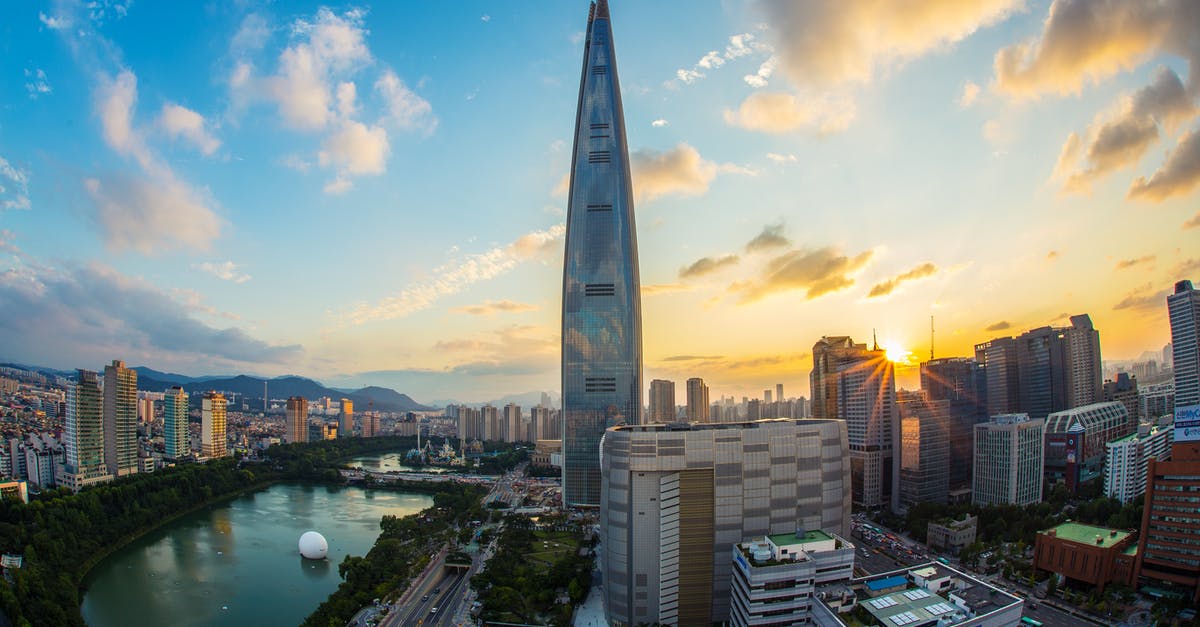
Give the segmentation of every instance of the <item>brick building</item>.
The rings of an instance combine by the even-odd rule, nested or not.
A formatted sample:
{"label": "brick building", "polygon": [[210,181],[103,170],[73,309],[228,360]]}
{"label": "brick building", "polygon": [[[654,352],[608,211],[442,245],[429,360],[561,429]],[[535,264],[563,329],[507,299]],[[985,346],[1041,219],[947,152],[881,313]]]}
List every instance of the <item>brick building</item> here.
{"label": "brick building", "polygon": [[1131,532],[1071,522],[1067,522],[1037,534],[1034,551],[1034,567],[1094,586],[1101,592],[1110,583],[1134,584],[1136,544],[1135,535]]}

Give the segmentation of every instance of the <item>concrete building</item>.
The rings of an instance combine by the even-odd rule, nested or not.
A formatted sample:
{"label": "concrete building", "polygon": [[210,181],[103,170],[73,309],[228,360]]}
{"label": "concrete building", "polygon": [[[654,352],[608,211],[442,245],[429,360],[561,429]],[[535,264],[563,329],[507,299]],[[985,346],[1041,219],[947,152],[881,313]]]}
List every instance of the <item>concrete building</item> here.
{"label": "concrete building", "polygon": [[[1165,462],[1150,457],[1147,464],[1147,487],[1137,555],[1137,569],[1139,581],[1182,595],[1194,604],[1200,603],[1200,405],[1176,408],[1171,459]],[[1177,366],[1180,353],[1175,351]]]}
{"label": "concrete building", "polygon": [[896,400],[894,365],[878,347],[870,351],[865,344],[855,344],[850,337],[822,337],[813,347],[814,366],[810,376],[812,385],[814,418],[838,419],[846,421],[852,470],[852,497],[856,505],[869,509],[885,507],[898,512],[900,468],[899,447],[900,428]]}
{"label": "concrete building", "polygon": [[1153,385],[1141,386],[1138,393],[1139,415],[1143,421],[1156,421],[1160,418],[1174,413],[1175,402],[1174,397],[1174,380]]}
{"label": "concrete building", "polygon": [[675,385],[673,381],[655,379],[650,382],[649,393],[649,407],[648,418],[649,422],[665,423],[674,422],[676,418],[676,406]]}
{"label": "concrete building", "polygon": [[701,378],[692,378],[687,381],[687,420],[694,422],[710,422],[711,418],[709,414],[710,407],[709,398],[709,388]]}
{"label": "concrete building", "polygon": [[730,620],[731,548],[745,539],[767,535],[793,533],[801,529],[848,536],[851,506],[849,493],[850,471],[844,421],[775,419],[756,422],[628,425],[608,429],[602,444],[603,484],[600,516],[606,610],[613,623],[632,625],[649,623],[703,625]]}
{"label": "concrete building", "polygon": [[137,400],[138,419],[139,423],[149,424],[153,422],[155,418],[155,400],[151,398],[139,396]]}
{"label": "concrete building", "polygon": [[1034,568],[1056,574],[1072,580],[1094,586],[1099,593],[1110,583],[1134,584],[1136,543],[1134,535],[1127,531],[1118,530],[1071,522],[1037,533],[1034,550]]}
{"label": "concrete building", "polygon": [[956,555],[965,547],[975,542],[977,533],[977,524],[978,520],[976,516],[967,515],[961,520],[948,519],[930,522],[927,526],[927,538],[926,543],[929,547],[948,551]]}
{"label": "concrete building", "polygon": [[104,404],[97,373],[92,371],[78,370],[76,376],[67,386],[67,411],[64,434],[65,461],[60,475],[56,476],[56,484],[77,491],[85,486],[111,480],[113,476],[108,473],[105,457],[103,406]]}
{"label": "concrete building", "polygon": [[611,19],[607,0],[597,0],[590,9],[583,45],[583,56],[567,202],[566,233],[563,278],[561,351],[564,437],[563,505],[594,507],[600,503],[600,441],[608,426],[642,423],[642,358],[641,297],[632,182]]}
{"label": "concrete building", "polygon": [[1044,450],[1043,442],[1044,420],[1030,418],[1025,414],[1007,414],[993,417],[989,422],[976,425],[974,435],[975,463],[973,478],[972,501],[978,505],[1008,504],[1025,505],[1040,502],[1042,498]]}
{"label": "concrete building", "polygon": [[64,447],[50,435],[43,433],[41,434],[30,434],[25,442],[24,451],[26,474],[29,484],[40,489],[47,489],[56,487],[56,480],[57,468],[64,460]]}
{"label": "concrete building", "polygon": [[367,411],[362,415],[361,424],[361,431],[362,437],[367,438],[377,437],[381,433],[380,420],[380,414],[376,411]]}
{"label": "concrete building", "polygon": [[1104,494],[1125,503],[1141,497],[1145,493],[1148,462],[1151,457],[1165,462],[1170,459],[1173,430],[1173,426],[1161,426],[1148,423],[1140,424],[1137,432],[1120,439],[1109,442],[1105,445],[1106,451],[1104,466]]}
{"label": "concrete building", "polygon": [[505,442],[512,443],[524,440],[524,431],[522,427],[522,412],[520,406],[513,403],[507,403],[503,409],[500,427],[501,435],[500,439]]}
{"label": "concrete building", "polygon": [[140,466],[138,461],[137,406],[137,372],[125,367],[124,361],[115,360],[105,367],[103,393],[104,437],[105,457],[108,474],[117,477],[138,473]]}
{"label": "concrete building", "polygon": [[1128,373],[1120,372],[1111,380],[1104,381],[1102,389],[1101,402],[1121,402],[1129,413],[1130,430],[1135,430],[1141,419],[1138,386],[1138,378],[1130,377]]}
{"label": "concrete building", "polygon": [[[855,617],[850,621],[842,621],[823,600],[822,606],[831,610],[818,616],[816,623],[822,627],[844,627],[849,624],[884,625],[890,627],[1018,627],[1025,603],[1023,599],[939,562],[932,562],[896,571],[886,572],[852,580],[849,584],[856,597],[850,604],[840,599],[842,595],[833,595],[839,599],[837,612],[865,612],[865,617]],[[819,587],[818,594],[830,599],[826,591]]]}
{"label": "concrete building", "polygon": [[189,408],[189,395],[181,386],[173,386],[167,393],[164,399],[164,457],[171,460],[178,460],[190,455],[188,422]]}
{"label": "concrete building", "polygon": [[897,403],[901,424],[900,471],[900,508],[905,511],[910,507],[923,502],[947,503],[949,487],[949,449],[948,430],[950,401],[933,401],[925,399],[922,394],[910,392],[900,396]]}
{"label": "concrete building", "polygon": [[307,442],[309,434],[308,427],[308,402],[304,397],[294,396],[286,400],[286,422],[285,443]]}
{"label": "concrete building", "polygon": [[227,446],[226,412],[227,402],[222,393],[211,391],[205,393],[202,398],[201,454],[208,458],[218,458],[228,455]]}
{"label": "concrete building", "polygon": [[349,399],[343,397],[340,401],[340,410],[338,428],[338,437],[343,438],[348,438],[353,436],[354,430],[354,409],[353,402]]}
{"label": "concrete building", "polygon": [[1051,483],[1064,482],[1070,492],[1075,493],[1082,484],[1102,479],[1107,443],[1129,435],[1134,430],[1130,427],[1128,411],[1122,403],[1114,401],[1105,403],[1095,403],[1049,414],[1045,426],[1045,477]]}
{"label": "concrete building", "polygon": [[503,434],[501,424],[499,409],[489,404],[481,407],[480,409],[483,431],[481,439],[487,441],[503,441]]}
{"label": "concrete building", "polygon": [[812,620],[812,606],[818,602],[814,594],[816,586],[842,581],[847,583],[853,576],[855,546],[837,535],[815,530],[798,530],[790,533],[772,535],[733,546],[732,562],[730,623],[736,627],[759,625],[811,624]]}

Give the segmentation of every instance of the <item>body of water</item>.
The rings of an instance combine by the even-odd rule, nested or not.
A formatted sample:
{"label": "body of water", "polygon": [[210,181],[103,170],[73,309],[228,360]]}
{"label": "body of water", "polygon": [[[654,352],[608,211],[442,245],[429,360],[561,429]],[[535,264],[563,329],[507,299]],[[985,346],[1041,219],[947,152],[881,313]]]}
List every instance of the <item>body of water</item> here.
{"label": "body of water", "polygon": [[387,453],[379,455],[373,455],[358,457],[346,462],[348,466],[374,472],[408,472],[441,473],[448,472],[444,468],[428,466],[418,468],[405,465],[406,454],[401,453]]}
{"label": "body of water", "polygon": [[[433,505],[430,497],[424,495],[298,484],[278,484],[189,514],[120,549],[91,570],[85,582],[87,589],[81,609],[87,624],[96,627],[143,625],[297,625],[339,586],[338,566],[346,555],[365,555],[379,535],[379,521],[383,515],[405,516]],[[300,534],[314,529],[325,536],[330,547],[325,561],[304,560],[296,548]]]}

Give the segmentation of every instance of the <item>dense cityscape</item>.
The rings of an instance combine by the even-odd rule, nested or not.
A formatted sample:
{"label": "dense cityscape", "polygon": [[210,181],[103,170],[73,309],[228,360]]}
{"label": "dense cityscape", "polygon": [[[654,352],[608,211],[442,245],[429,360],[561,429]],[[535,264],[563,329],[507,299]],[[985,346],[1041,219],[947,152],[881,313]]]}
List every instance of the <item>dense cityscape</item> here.
{"label": "dense cityscape", "polygon": [[[927,359],[832,313],[807,333],[802,369],[783,345],[769,361],[787,364],[784,377],[739,378],[754,393],[710,394],[717,355],[677,354],[648,381],[643,301],[659,286],[643,285],[634,207],[647,198],[630,148],[609,1],[595,0],[573,45],[583,50],[569,168],[560,185],[566,206],[559,235],[514,243],[490,271],[476,257],[468,274],[508,271],[523,248],[562,247],[560,334],[554,338],[560,389],[462,389],[460,398],[493,397],[486,403],[437,398],[425,389],[243,373],[226,354],[223,375],[174,374],[141,343],[97,342],[106,362],[71,364],[47,347],[44,364],[31,360],[17,326],[0,326],[0,625],[253,624],[356,625],[662,625],[959,627],[1200,625],[1200,292],[1189,277],[1194,259],[1175,267],[1169,285],[1150,283],[1111,309],[1134,307],[1167,322],[1138,336],[1163,339],[1133,359],[1106,358],[1109,311],[1065,312],[1026,329],[1005,320],[968,332],[955,325],[950,350],[935,344],[937,315],[930,315]],[[329,55],[323,73],[361,54],[363,12],[320,9],[314,23],[295,21],[290,37],[311,37],[280,56]],[[806,300],[848,287],[874,252],[814,262],[843,269],[815,280],[797,248],[768,263],[776,279],[807,289]],[[1154,83],[1124,105],[1158,136],[1200,92],[1164,68]],[[772,55],[745,83],[760,88],[789,57],[745,35],[677,74],[675,90],[754,50]],[[1136,181],[1128,196],[1187,193],[1200,178],[1172,155],[1168,173]],[[175,179],[126,121],[105,131],[152,176]],[[1073,185],[1119,168],[1100,154],[1124,127],[1101,128]],[[0,250],[13,258],[1,287],[30,282],[40,267],[0,230]],[[217,150],[198,113],[166,104],[184,130],[166,130]],[[383,302],[400,309],[460,290],[444,278]],[[369,167],[345,155],[325,193],[344,194]],[[207,336],[283,356],[300,352],[228,329]],[[337,112],[352,135],[358,110],[355,82],[336,85]],[[874,286],[868,299],[940,271],[929,263]],[[780,226],[767,228],[744,248],[791,246]],[[729,254],[681,268],[679,278],[740,263]],[[393,116],[425,117],[429,104],[410,91]],[[52,92],[44,72],[25,70],[30,100]],[[375,89],[392,96],[409,90],[389,67]],[[478,362],[412,376],[489,371],[497,364]],[[754,301],[765,286],[734,282],[726,291]],[[69,29],[66,13],[38,14],[46,30]],[[339,136],[324,145],[317,162],[324,168],[345,141]],[[0,175],[25,187],[26,177],[0,157]],[[269,80],[259,97],[295,105]],[[1055,0],[1048,20],[1059,19],[1080,4]],[[1117,269],[1156,263],[1157,256],[1117,262]],[[115,16],[90,6],[93,29]],[[485,316],[524,305],[489,301]],[[486,341],[437,342],[447,352]],[[988,315],[1005,319],[1012,303],[999,302]],[[1195,43],[1200,28],[1168,35]],[[245,82],[255,69],[247,62],[236,70]],[[795,17],[782,2],[775,17]],[[686,324],[709,315],[697,307]],[[351,317],[383,316],[360,308]]]}

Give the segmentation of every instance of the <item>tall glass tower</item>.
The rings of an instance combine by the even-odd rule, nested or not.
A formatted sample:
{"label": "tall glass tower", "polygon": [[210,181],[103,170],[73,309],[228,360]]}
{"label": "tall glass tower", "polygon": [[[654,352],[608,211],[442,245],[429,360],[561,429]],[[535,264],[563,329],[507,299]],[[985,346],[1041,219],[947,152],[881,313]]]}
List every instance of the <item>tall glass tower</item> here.
{"label": "tall glass tower", "polygon": [[640,422],[642,359],[639,276],[630,169],[608,5],[605,0],[591,3],[584,51],[571,172],[563,282],[562,353],[563,425],[563,485],[565,505],[598,506],[600,499],[600,441],[607,426]]}

